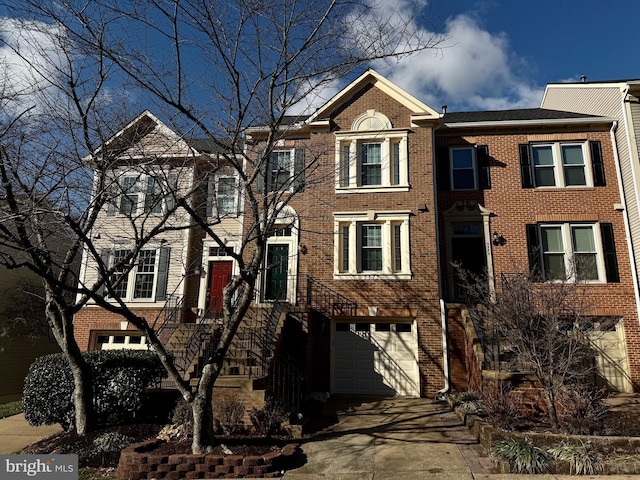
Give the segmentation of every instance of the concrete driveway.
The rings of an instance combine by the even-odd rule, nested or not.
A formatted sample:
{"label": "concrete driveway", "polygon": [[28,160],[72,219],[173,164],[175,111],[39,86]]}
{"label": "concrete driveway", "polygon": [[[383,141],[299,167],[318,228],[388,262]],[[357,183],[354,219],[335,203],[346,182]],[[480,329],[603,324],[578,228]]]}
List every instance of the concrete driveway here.
{"label": "concrete driveway", "polygon": [[375,399],[350,396],[331,398],[324,411],[335,423],[303,442],[302,448],[306,458],[301,466],[285,473],[284,480],[297,480],[334,479],[339,480],[436,479],[471,479],[494,473],[493,465],[475,438],[447,406],[426,399],[398,398]]}

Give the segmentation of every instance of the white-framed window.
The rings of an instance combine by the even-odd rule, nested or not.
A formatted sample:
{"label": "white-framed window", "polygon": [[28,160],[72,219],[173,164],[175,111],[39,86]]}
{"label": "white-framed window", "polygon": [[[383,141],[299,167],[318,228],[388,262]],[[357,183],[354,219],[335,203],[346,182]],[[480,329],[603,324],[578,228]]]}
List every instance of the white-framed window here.
{"label": "white-framed window", "polygon": [[279,147],[272,151],[269,157],[266,172],[266,178],[263,170],[257,178],[257,193],[274,192],[287,192],[300,191],[304,189],[305,179],[305,147],[287,148],[283,148]]}
{"label": "white-framed window", "polygon": [[411,279],[411,271],[409,263],[410,254],[409,233],[409,214],[404,212],[379,212],[375,213],[335,213],[334,217],[336,237],[335,248],[334,278],[358,278],[365,277],[407,279]]}
{"label": "white-framed window", "polygon": [[452,190],[474,190],[478,188],[477,182],[478,178],[476,152],[476,147],[453,147],[449,150],[450,158],[450,178]]}
{"label": "white-framed window", "polygon": [[589,160],[589,154],[586,142],[556,142],[541,144],[530,144],[534,186],[539,187],[581,187],[592,186],[591,170],[588,166]]}
{"label": "white-framed window", "polygon": [[566,223],[562,224],[539,224],[540,236],[540,254],[542,258],[543,275],[545,280],[604,281],[604,269],[598,224]]}
{"label": "white-framed window", "polygon": [[[118,179],[117,194],[112,203],[108,204],[107,215],[116,215],[135,216],[145,214],[150,214],[152,215],[161,214],[173,205],[167,183],[167,178],[160,174],[156,175],[148,173],[141,173],[133,172],[124,174]],[[170,183],[175,184],[175,180],[172,179]]]}
{"label": "white-framed window", "polygon": [[[113,288],[113,295],[108,295],[127,301],[163,301],[166,297],[168,273],[168,268],[170,248],[149,249],[141,250],[135,258],[131,258],[131,250],[121,248],[112,250],[104,250],[101,255],[106,269],[114,269],[109,280]],[[107,294],[109,290],[103,289]]]}
{"label": "white-framed window", "polygon": [[336,191],[343,193],[391,191],[402,189],[408,189],[408,131],[390,131],[373,134],[359,133],[336,134]]}
{"label": "white-framed window", "polygon": [[236,216],[238,213],[237,205],[238,189],[236,176],[230,175],[221,175],[211,174],[208,181],[207,196],[207,216],[214,216],[223,217]]}

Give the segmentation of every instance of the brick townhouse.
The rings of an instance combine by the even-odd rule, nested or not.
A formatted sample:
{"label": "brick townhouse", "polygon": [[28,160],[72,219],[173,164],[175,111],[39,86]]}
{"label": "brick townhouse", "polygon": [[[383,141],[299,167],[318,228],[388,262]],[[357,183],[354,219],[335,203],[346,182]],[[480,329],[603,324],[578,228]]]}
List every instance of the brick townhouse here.
{"label": "brick townhouse", "polygon": [[[596,316],[610,318],[609,343],[617,345],[609,363],[601,361],[600,372],[610,387],[629,392],[640,379],[638,351],[638,322],[612,138],[612,118],[539,109],[440,114],[370,69],[312,114],[286,126],[272,153],[266,178],[259,178],[258,187],[262,195],[288,195],[287,189],[298,191],[283,210],[268,241],[264,273],[256,295],[256,309],[285,304],[277,316],[278,328],[273,340],[305,361],[305,392],[430,396],[446,388],[466,389],[471,367],[480,373],[484,365],[474,364],[452,261],[476,271],[488,270],[488,281],[499,287],[500,274],[543,267],[549,279],[575,255],[582,255],[593,266],[586,277]],[[154,276],[139,311],[158,316],[170,303],[182,309],[181,321],[203,324],[220,284],[237,268],[225,252],[238,246],[243,197],[240,191],[225,219],[225,247],[221,247],[195,230],[164,240],[147,264]],[[97,307],[87,307],[78,316],[75,327],[83,349],[145,344],[130,327]],[[189,148],[149,113],[157,138],[145,137],[149,146],[162,137],[181,147],[172,158],[181,159]],[[264,130],[255,126],[247,130],[247,154],[254,157],[264,150]],[[222,196],[221,179],[234,177],[213,171],[208,194]],[[135,275],[146,273],[134,268],[128,296],[134,302]],[[186,178],[197,174],[180,159]],[[228,374],[241,376],[248,371],[232,367]],[[203,148],[199,155],[212,155]],[[91,273],[90,260],[84,266]]]}

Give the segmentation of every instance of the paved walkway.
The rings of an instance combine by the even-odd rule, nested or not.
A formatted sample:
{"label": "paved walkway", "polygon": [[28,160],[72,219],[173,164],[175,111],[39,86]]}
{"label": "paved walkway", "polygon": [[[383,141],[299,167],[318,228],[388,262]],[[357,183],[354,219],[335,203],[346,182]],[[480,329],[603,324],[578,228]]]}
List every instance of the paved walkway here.
{"label": "paved walkway", "polygon": [[9,454],[17,452],[26,447],[42,439],[62,431],[61,427],[57,425],[33,427],[25,420],[23,413],[0,419],[0,454]]}

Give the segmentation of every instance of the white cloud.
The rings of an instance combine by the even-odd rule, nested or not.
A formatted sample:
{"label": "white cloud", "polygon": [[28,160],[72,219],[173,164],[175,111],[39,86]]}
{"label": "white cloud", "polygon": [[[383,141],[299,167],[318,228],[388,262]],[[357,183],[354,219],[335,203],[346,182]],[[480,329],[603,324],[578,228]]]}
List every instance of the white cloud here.
{"label": "white cloud", "polygon": [[433,49],[424,51],[410,57],[404,58],[392,67],[381,63],[375,67],[392,81],[418,97],[438,110],[441,105],[447,104],[450,111],[525,108],[539,106],[544,88],[536,85],[515,70],[528,70],[527,62],[511,53],[508,37],[503,33],[493,34],[481,28],[475,18],[465,13],[447,20],[444,31],[445,40]]}
{"label": "white cloud", "polygon": [[55,95],[55,83],[59,72],[65,61],[63,47],[66,37],[62,29],[55,25],[50,25],[34,21],[24,21],[8,18],[0,18],[0,65],[1,73],[0,92],[3,115],[15,115],[33,106],[37,111],[43,107],[41,103],[48,96]]}

